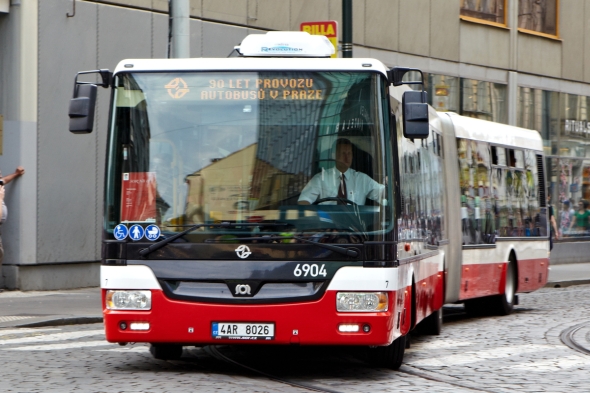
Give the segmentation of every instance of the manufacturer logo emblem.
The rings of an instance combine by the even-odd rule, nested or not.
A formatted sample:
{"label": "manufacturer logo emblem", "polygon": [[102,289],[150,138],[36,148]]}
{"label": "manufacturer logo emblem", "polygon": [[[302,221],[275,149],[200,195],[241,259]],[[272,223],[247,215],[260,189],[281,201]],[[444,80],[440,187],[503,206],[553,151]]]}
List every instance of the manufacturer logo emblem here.
{"label": "manufacturer logo emblem", "polygon": [[238,257],[242,259],[244,259],[251,255],[251,252],[248,246],[244,245],[240,245],[235,251]]}
{"label": "manufacturer logo emblem", "polygon": [[251,295],[251,289],[249,285],[245,284],[239,284],[241,285],[236,285],[235,290],[235,294],[238,295]]}
{"label": "manufacturer logo emblem", "polygon": [[190,91],[186,82],[181,78],[175,78],[168,83],[164,86],[167,90],[170,97],[174,99],[179,99],[181,98]]}

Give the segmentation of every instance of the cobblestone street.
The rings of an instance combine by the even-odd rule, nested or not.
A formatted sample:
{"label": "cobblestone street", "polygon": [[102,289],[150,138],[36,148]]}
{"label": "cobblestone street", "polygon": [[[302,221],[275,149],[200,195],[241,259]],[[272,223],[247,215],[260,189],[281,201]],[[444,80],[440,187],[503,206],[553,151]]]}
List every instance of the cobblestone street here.
{"label": "cobblestone street", "polygon": [[[362,350],[342,348],[222,347],[218,350],[228,357],[267,374],[263,375],[214,358],[207,349],[186,347],[180,361],[162,361],[153,359],[145,344],[122,346],[105,342],[101,324],[63,326],[59,327],[7,329],[0,330],[0,361],[4,366],[4,375],[0,383],[0,392],[221,392],[304,392],[312,390],[287,384],[282,380],[339,392],[586,392],[590,383],[590,357],[566,346],[559,338],[565,329],[590,321],[586,311],[590,309],[590,284],[565,288],[545,288],[535,293],[521,295],[515,314],[505,317],[468,317],[461,312],[461,306],[448,306],[445,311],[445,324],[441,336],[412,336],[410,348],[406,350],[405,363],[399,371],[374,368],[367,362]],[[574,336],[578,342],[590,348],[587,332]]]}

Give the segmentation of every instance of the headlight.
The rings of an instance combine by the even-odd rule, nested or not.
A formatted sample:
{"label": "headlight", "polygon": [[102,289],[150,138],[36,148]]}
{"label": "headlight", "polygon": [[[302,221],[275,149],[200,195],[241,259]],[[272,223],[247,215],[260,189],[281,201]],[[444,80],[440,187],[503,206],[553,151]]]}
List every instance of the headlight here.
{"label": "headlight", "polygon": [[388,310],[388,295],[384,292],[337,292],[337,311],[342,312],[383,312]]}
{"label": "headlight", "polygon": [[108,309],[117,310],[151,310],[151,291],[114,290],[108,290],[106,294],[106,304]]}

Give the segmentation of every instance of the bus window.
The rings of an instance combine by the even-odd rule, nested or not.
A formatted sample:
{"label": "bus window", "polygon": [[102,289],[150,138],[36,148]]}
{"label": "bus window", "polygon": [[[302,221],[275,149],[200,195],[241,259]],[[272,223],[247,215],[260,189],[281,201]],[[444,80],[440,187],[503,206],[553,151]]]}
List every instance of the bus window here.
{"label": "bus window", "polygon": [[509,150],[509,166],[515,168],[524,169],[524,154],[522,150],[510,149]]}
{"label": "bus window", "polygon": [[506,149],[502,147],[494,146],[493,145],[491,149],[492,157],[492,164],[495,165],[502,166],[506,166]]}
{"label": "bus window", "polygon": [[520,169],[524,169],[525,167],[524,156],[524,152],[521,150],[514,150],[515,163],[515,167]]}

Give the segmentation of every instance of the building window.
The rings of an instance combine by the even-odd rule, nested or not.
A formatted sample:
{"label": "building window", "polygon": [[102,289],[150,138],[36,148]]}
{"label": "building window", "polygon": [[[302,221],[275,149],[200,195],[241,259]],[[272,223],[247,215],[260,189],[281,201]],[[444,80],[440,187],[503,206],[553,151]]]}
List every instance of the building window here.
{"label": "building window", "polygon": [[506,8],[506,0],[461,0],[460,13],[462,19],[470,20],[478,22],[484,21],[492,24],[505,25],[506,16],[505,12]]}
{"label": "building window", "polygon": [[558,35],[558,10],[559,0],[519,0],[518,21],[518,27],[520,31],[531,32],[557,37]]}

